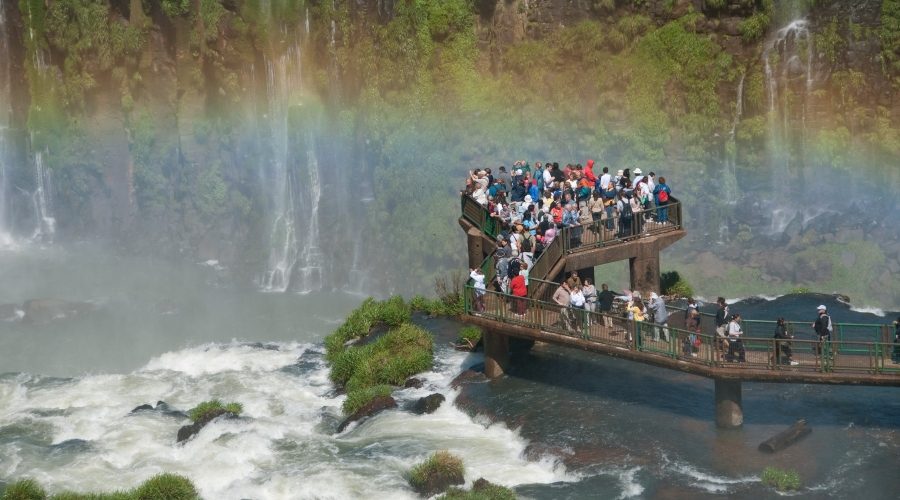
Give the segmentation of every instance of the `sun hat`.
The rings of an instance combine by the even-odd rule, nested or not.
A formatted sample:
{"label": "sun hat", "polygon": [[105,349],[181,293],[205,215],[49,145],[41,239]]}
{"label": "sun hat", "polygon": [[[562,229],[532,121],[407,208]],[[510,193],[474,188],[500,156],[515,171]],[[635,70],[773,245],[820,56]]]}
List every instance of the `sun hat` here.
{"label": "sun hat", "polygon": [[639,168],[635,168],[633,172],[637,175],[641,175],[642,174],[642,170]]}
{"label": "sun hat", "polygon": [[827,309],[825,305],[819,305],[817,308],[817,310],[823,311],[827,311]]}

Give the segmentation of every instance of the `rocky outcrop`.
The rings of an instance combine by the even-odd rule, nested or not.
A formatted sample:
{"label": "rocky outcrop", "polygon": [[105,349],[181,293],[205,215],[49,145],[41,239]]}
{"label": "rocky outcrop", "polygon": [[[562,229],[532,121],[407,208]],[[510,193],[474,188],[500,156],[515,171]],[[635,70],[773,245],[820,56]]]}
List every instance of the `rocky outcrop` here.
{"label": "rocky outcrop", "polygon": [[130,415],[145,413],[158,413],[165,416],[182,419],[188,418],[188,416],[185,412],[171,408],[165,401],[158,401],[155,407],[150,404],[143,404],[133,409],[129,414]]}
{"label": "rocky outcrop", "polygon": [[430,414],[437,410],[446,399],[444,395],[437,393],[436,393],[420,398],[412,404],[411,411],[417,414]]}
{"label": "rocky outcrop", "polygon": [[409,378],[404,384],[404,388],[422,388],[423,386],[423,382],[421,379],[415,378]]}
{"label": "rocky outcrop", "polygon": [[483,372],[477,371],[473,369],[467,369],[458,375],[451,383],[451,388],[456,389],[463,385],[478,382],[483,382],[487,380]]}
{"label": "rocky outcrop", "polygon": [[238,416],[223,409],[218,409],[209,412],[197,421],[195,423],[181,427],[178,432],[176,442],[181,443],[190,439],[195,435],[200,432],[201,429],[214,420],[220,417],[227,419],[236,419]]}
{"label": "rocky outcrop", "polygon": [[347,418],[338,426],[337,432],[343,432],[351,423],[369,418],[382,411],[397,407],[396,400],[392,397],[386,395],[381,397],[377,397],[362,407]]}

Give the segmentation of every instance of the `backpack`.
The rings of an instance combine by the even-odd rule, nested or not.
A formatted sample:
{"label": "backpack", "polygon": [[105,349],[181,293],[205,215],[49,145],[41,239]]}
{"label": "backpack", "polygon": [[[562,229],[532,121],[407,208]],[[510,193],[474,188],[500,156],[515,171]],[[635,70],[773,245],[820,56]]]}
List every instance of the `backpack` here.
{"label": "backpack", "polygon": [[623,203],[623,208],[621,216],[622,220],[630,221],[633,217],[633,211],[630,202],[626,200]]}
{"label": "backpack", "polygon": [[667,190],[663,189],[661,189],[658,194],[658,198],[660,202],[667,202],[669,199],[669,194]]}
{"label": "backpack", "polygon": [[524,236],[520,244],[520,252],[533,252],[533,237],[528,232],[528,236]]}

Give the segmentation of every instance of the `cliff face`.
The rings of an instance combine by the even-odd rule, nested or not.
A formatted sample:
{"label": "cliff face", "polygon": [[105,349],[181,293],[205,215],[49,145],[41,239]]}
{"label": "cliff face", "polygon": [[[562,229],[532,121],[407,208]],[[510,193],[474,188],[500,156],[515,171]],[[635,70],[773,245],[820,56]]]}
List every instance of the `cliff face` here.
{"label": "cliff face", "polygon": [[[58,239],[101,237],[129,249],[219,260],[269,288],[340,286],[363,281],[392,290],[426,289],[434,270],[461,259],[453,249],[455,170],[516,157],[572,159],[595,154],[611,165],[665,168],[681,178],[681,191],[697,201],[691,213],[696,249],[717,242],[727,248],[780,243],[793,219],[777,224],[754,200],[764,196],[790,197],[781,185],[811,183],[823,170],[872,165],[865,175],[884,175],[886,185],[898,185],[898,173],[877,167],[900,153],[900,107],[896,102],[899,9],[895,1],[818,2],[806,13],[805,2],[678,0],[651,2],[597,0],[299,1],[165,0],[161,1],[5,0],[3,5],[8,46],[10,123],[15,145],[6,162],[7,226],[28,233],[30,194],[37,188],[32,173],[36,154],[51,168]],[[720,196],[708,200],[709,178],[719,178]],[[807,283],[807,276],[790,276],[783,283]],[[854,194],[868,188],[859,182],[846,189]]]}

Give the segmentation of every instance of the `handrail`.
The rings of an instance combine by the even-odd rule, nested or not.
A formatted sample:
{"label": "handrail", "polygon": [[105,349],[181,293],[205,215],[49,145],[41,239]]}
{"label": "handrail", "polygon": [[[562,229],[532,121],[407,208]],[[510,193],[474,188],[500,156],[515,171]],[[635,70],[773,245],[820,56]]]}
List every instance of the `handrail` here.
{"label": "handrail", "polygon": [[483,231],[488,236],[494,238],[499,234],[499,225],[496,219],[493,218],[488,210],[471,196],[466,194],[461,194],[461,209],[463,217]]}
{"label": "handrail", "polygon": [[564,253],[573,253],[625,242],[638,237],[654,235],[683,229],[682,204],[672,197],[673,201],[662,207],[652,208],[635,212],[629,224],[624,225],[619,217],[614,216],[611,222],[604,220],[593,221],[575,226],[564,227],[557,237],[563,237]]}
{"label": "handrail", "polygon": [[[609,315],[560,305],[549,301],[514,296],[488,290],[480,300],[475,301],[474,288],[466,286],[466,314],[508,324],[540,329],[550,333],[578,338],[591,343],[675,359],[692,364],[714,367],[736,366],[727,360],[720,340],[709,326],[697,333],[673,326],[663,327],[652,323],[632,321],[617,315]],[[745,333],[742,341],[747,360],[739,366],[772,371],[789,370],[797,372],[887,374],[900,376],[900,365],[891,363],[893,343],[852,340],[835,340],[823,343],[816,340],[793,339],[789,341],[771,338],[754,337]],[[790,346],[795,359],[801,359],[799,366],[784,363],[786,346]],[[612,326],[605,328],[591,327],[605,323]]]}

